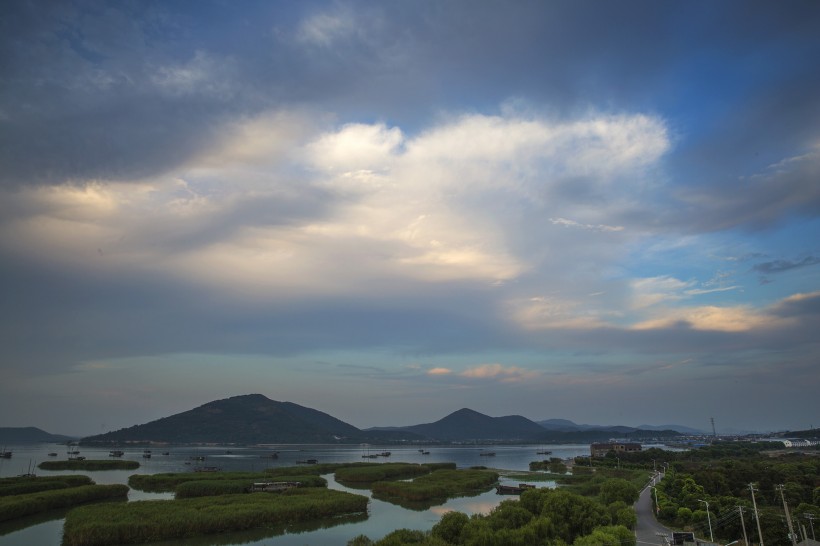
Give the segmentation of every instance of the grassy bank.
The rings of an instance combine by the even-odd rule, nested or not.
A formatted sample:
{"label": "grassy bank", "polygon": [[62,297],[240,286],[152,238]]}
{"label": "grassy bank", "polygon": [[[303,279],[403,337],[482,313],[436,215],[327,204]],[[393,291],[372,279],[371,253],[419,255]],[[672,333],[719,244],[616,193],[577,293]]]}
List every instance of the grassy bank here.
{"label": "grassy bank", "polygon": [[63,541],[64,546],[97,546],[112,544],[129,544],[176,539],[193,536],[299,522],[365,512],[368,501],[367,497],[321,488],[293,489],[278,495],[263,493],[196,498],[168,501],[142,501],[123,504],[105,504],[81,507],[71,511],[66,518]]}
{"label": "grassy bank", "polygon": [[40,463],[37,467],[43,470],[61,471],[66,470],[97,471],[112,470],[133,470],[140,467],[140,463],[135,461],[123,460],[65,460],[61,461],[45,461]]}
{"label": "grassy bank", "polygon": [[108,499],[127,499],[128,487],[121,484],[114,485],[84,485],[76,487],[9,496],[0,498],[0,521],[4,521],[39,513],[54,509],[69,507],[84,503]]}

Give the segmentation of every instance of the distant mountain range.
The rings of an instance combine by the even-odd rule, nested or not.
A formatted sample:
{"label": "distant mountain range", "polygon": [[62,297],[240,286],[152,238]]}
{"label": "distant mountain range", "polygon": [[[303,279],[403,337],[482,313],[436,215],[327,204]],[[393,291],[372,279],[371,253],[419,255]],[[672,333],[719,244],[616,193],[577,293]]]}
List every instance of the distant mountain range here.
{"label": "distant mountain range", "polygon": [[641,425],[637,427],[619,426],[605,426],[599,425],[577,424],[569,420],[563,419],[547,419],[536,423],[549,430],[569,432],[576,431],[601,430],[611,431],[632,432],[637,430],[652,431],[665,431],[672,430],[687,435],[697,435],[704,434],[703,431],[680,425]]}
{"label": "distant mountain range", "polygon": [[147,423],[82,439],[81,443],[87,445],[113,445],[129,443],[224,444],[333,443],[412,443],[563,442],[585,442],[606,440],[612,437],[626,437],[638,440],[649,437],[674,437],[680,433],[672,429],[654,430],[629,427],[601,427],[574,424],[570,421],[553,419],[537,423],[521,416],[490,417],[470,409],[461,409],[435,422],[402,427],[379,427],[362,430],[320,411],[287,402],[273,401],[260,394],[250,394],[210,402],[194,409]]}
{"label": "distant mountain range", "polygon": [[50,443],[61,443],[75,440],[78,438],[55,434],[51,434],[35,427],[0,427],[0,445],[19,444]]}

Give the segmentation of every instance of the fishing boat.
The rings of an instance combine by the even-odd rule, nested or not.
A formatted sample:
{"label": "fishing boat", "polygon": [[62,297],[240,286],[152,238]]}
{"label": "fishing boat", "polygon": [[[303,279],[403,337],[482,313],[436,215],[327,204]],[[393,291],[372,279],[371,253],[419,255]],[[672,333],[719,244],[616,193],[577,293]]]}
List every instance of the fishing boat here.
{"label": "fishing boat", "polygon": [[478,454],[481,456],[494,456],[497,454],[494,452],[482,452]]}
{"label": "fishing boat", "polygon": [[496,490],[497,494],[520,494],[525,491],[529,489],[533,489],[537,486],[531,484],[521,483],[517,486],[503,485],[500,484],[496,486]]}
{"label": "fishing boat", "polygon": [[0,458],[7,459],[13,458],[12,457],[12,453],[14,453],[10,450],[6,450],[4,447],[3,449],[0,453]]}
{"label": "fishing boat", "polygon": [[200,467],[197,467],[193,468],[194,472],[218,472],[222,469],[220,467],[212,466],[204,466]]}
{"label": "fishing boat", "polygon": [[552,454],[552,451],[548,450],[545,450],[541,451],[537,451],[537,454],[542,455],[548,455]]}
{"label": "fishing boat", "polygon": [[120,450],[112,450],[109,452],[109,456],[112,457],[121,457],[124,455],[124,451]]}

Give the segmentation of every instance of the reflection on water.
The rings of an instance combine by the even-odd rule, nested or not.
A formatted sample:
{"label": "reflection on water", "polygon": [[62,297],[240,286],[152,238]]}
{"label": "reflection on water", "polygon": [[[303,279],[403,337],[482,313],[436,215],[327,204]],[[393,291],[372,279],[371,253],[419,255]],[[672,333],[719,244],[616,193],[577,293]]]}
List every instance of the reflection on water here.
{"label": "reflection on water", "polygon": [[[367,515],[316,522],[304,525],[250,530],[154,544],[193,546],[243,544],[286,546],[334,546],[346,544],[350,539],[363,534],[375,540],[399,528],[429,531],[445,512],[456,510],[468,514],[487,513],[504,500],[515,496],[500,496],[492,489],[472,496],[462,497],[434,504],[401,506],[371,497]],[[267,468],[298,465],[298,461],[316,458],[321,463],[360,462],[362,453],[360,447],[340,446],[272,446],[265,448],[231,448],[230,455],[224,448],[206,447],[178,447],[156,448],[151,459],[142,459],[142,448],[127,449],[122,459],[139,461],[141,467],[135,471],[60,472],[36,470],[37,475],[74,474],[88,475],[98,484],[127,483],[129,475],[192,471],[194,466],[217,466],[226,471],[247,471],[260,472]],[[531,462],[544,458],[535,452],[548,448],[554,457],[566,458],[589,454],[589,445],[557,445],[553,446],[493,446],[496,455],[491,462],[481,456],[482,446],[425,446],[430,455],[424,455],[417,450],[419,446],[407,447],[388,446],[383,449],[393,452],[389,458],[381,458],[373,462],[400,462],[415,463],[454,462],[458,468],[474,467],[490,462],[495,469],[527,471]],[[16,521],[0,528],[0,546],[17,546],[23,544],[57,546],[61,544],[64,513],[55,512],[29,519]],[[8,446],[15,452],[11,460],[0,459],[0,477],[14,476],[25,472],[27,467],[49,459],[48,452],[58,452],[60,459],[65,458],[65,446],[45,444],[30,446]],[[173,498],[173,493],[150,493],[131,489],[128,500],[165,499]],[[369,490],[345,486],[336,482],[332,474],[324,475],[329,488],[370,496]],[[93,449],[81,446],[82,455],[90,459],[108,459],[108,449]],[[278,451],[278,460],[269,457],[272,451]],[[383,450],[376,446],[370,446],[374,450]],[[552,486],[548,482],[538,486]]]}

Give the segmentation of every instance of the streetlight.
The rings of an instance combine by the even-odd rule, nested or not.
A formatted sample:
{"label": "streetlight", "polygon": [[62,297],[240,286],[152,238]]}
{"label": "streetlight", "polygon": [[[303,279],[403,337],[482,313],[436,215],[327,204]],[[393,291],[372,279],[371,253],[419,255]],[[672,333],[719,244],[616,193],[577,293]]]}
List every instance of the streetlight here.
{"label": "streetlight", "polygon": [[657,496],[657,488],[653,486],[649,486],[653,491],[655,499],[655,503],[656,517],[659,512],[659,506]]}
{"label": "streetlight", "polygon": [[710,540],[711,542],[715,542],[714,541],[712,530],[710,514],[709,508],[709,504],[708,502],[704,500],[698,499],[698,501],[706,504],[707,514],[708,526],[709,524]]}

